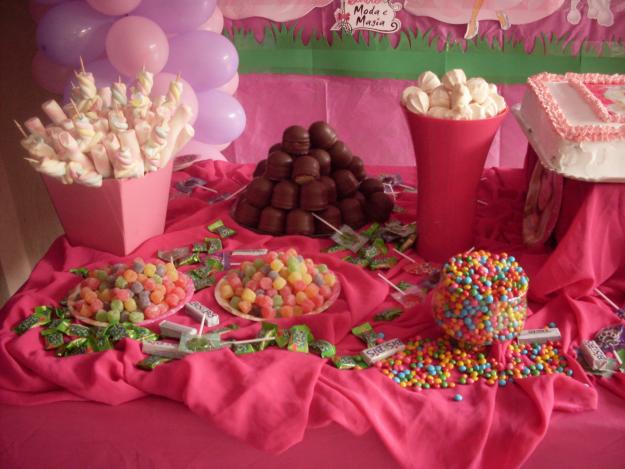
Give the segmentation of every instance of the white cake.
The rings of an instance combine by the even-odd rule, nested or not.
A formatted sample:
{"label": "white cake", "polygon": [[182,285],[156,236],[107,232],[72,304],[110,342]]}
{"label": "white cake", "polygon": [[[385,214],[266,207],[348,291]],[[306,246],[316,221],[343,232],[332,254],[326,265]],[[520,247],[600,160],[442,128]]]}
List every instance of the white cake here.
{"label": "white cake", "polygon": [[531,77],[528,81],[529,86],[517,115],[544,166],[567,177],[592,181],[625,182],[625,75],[575,74],[558,75],[544,73]]}

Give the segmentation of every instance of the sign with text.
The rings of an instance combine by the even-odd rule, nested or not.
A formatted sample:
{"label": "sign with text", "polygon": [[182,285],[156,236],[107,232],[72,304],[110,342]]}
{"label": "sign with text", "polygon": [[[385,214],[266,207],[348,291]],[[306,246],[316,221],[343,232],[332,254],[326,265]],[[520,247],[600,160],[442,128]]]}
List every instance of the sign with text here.
{"label": "sign with text", "polygon": [[341,7],[335,11],[336,22],[331,28],[332,32],[340,30],[351,33],[358,30],[364,30],[385,33],[393,33],[398,31],[401,26],[401,21],[396,18],[396,13],[402,9],[402,4],[388,0],[341,0]]}

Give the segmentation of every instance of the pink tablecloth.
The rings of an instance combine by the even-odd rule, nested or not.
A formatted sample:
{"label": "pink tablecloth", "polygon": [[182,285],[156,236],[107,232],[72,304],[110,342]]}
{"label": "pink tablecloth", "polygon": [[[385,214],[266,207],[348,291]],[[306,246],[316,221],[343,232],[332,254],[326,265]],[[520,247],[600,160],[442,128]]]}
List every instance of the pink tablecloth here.
{"label": "pink tablecloth", "polygon": [[[373,368],[362,372],[340,371],[315,356],[274,349],[237,358],[228,350],[194,355],[146,374],[133,366],[142,356],[138,343],[126,340],[113,351],[59,360],[44,350],[37,330],[18,338],[9,330],[36,305],[60,300],[67,289],[77,282],[67,269],[117,260],[111,255],[69,245],[63,238],[56,241],[20,292],[11,299],[2,311],[0,337],[0,403],[19,405],[49,404],[53,402],[82,400],[118,405],[152,394],[180,402],[217,428],[258,448],[272,452],[284,451],[302,440],[305,430],[337,424],[358,435],[373,429],[388,451],[402,465],[408,467],[515,467],[526,461],[545,435],[555,412],[587,412],[589,422],[602,421],[603,407],[598,408],[597,386],[609,389],[617,400],[625,398],[624,376],[615,376],[611,381],[588,379],[576,364],[573,378],[557,375],[530,378],[500,389],[482,384],[459,388],[465,399],[460,404],[451,399],[455,391],[435,390],[419,393],[403,390]],[[519,236],[525,177],[521,170],[489,170],[479,196],[490,204],[480,208],[478,247],[496,250],[505,249],[519,258],[531,277],[532,316],[527,320],[527,327],[541,327],[554,320],[563,333],[563,350],[573,352],[574,347],[602,326],[619,322],[608,306],[590,293],[598,281],[620,303],[624,279],[619,257],[574,257],[580,248],[593,249],[593,231],[586,232],[587,239],[565,239],[550,258],[547,249],[524,250]],[[336,270],[344,288],[340,299],[326,314],[304,319],[316,336],[336,342],[341,353],[357,352],[362,346],[348,331],[392,303],[387,299],[388,289],[370,273],[318,251],[331,242],[300,237],[275,238],[261,236],[240,228],[238,235],[226,241],[226,247],[287,247],[292,245]],[[207,192],[197,192],[190,198],[170,201],[166,234],[145,243],[132,256],[152,257],[157,248],[168,248],[197,241],[206,235],[206,223],[220,217],[233,227],[228,204],[206,205]],[[418,333],[427,336],[438,335],[427,304],[406,312],[400,319],[377,328],[389,337],[409,338]],[[249,178],[252,167],[210,162],[188,170],[191,175],[207,178],[220,191],[234,190]],[[9,429],[3,425],[0,456],[14,462],[16,448],[26,451],[23,436],[13,440]],[[237,322],[241,327],[236,336],[249,338],[259,327],[221,313],[222,323]],[[402,194],[398,202],[408,210],[401,218],[414,219],[415,195]],[[49,446],[36,448],[41,453],[55,454],[59,436],[51,421]],[[569,275],[569,262],[578,258],[576,288],[568,288],[562,275]],[[208,289],[199,293],[196,298],[217,308]],[[623,434],[625,423],[621,418],[606,433]],[[394,279],[410,278],[400,270],[402,264],[388,274]],[[415,181],[414,167],[400,170],[409,182]],[[614,467],[621,466],[625,450],[615,451]],[[140,465],[151,467],[150,459],[141,459],[139,448],[134,456]],[[553,279],[561,279],[557,289],[548,288]],[[617,211],[622,205],[622,195],[613,202]],[[191,320],[180,314],[176,321],[187,323]],[[588,436],[586,441],[596,445],[598,437]],[[98,422],[85,422],[87,432]],[[294,320],[279,320],[282,325],[293,324]],[[570,453],[558,455],[567,462]],[[172,431],[171,438],[185,438]],[[94,466],[106,467],[104,460]],[[175,174],[177,180],[187,174]]]}

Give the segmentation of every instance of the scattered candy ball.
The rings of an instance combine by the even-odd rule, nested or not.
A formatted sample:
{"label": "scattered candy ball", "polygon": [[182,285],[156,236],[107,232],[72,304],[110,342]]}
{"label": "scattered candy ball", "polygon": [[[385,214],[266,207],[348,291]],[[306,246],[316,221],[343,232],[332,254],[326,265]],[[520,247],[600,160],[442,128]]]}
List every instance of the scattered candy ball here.
{"label": "scattered candy ball", "polygon": [[420,391],[427,389],[441,389],[454,388],[458,385],[470,385],[481,381],[491,386],[497,385],[504,386],[517,380],[540,375],[560,373],[572,376],[574,371],[569,368],[567,358],[560,352],[559,343],[551,342],[540,344],[519,344],[515,342],[507,344],[501,363],[472,348],[458,346],[450,338],[444,337],[437,339],[422,338],[418,336],[407,342],[405,349],[389,358],[376,363],[375,367],[392,380],[404,388]]}
{"label": "scattered candy ball", "polygon": [[68,297],[68,305],[73,314],[85,318],[107,323],[125,322],[140,323],[146,320],[158,318],[182,303],[187,295],[188,281],[185,277],[181,277],[173,264],[158,260],[153,263],[146,263],[138,257],[130,266],[121,263],[90,270],[88,274]]}
{"label": "scattered candy ball", "polygon": [[461,401],[463,400],[463,396],[460,394],[456,394],[453,399],[455,401]]}
{"label": "scattered candy ball", "polygon": [[505,253],[495,254],[484,251],[474,251],[453,256],[444,266],[441,275],[441,281],[434,291],[432,302],[434,317],[438,325],[450,336],[462,343],[478,347],[489,345],[496,341],[505,341],[514,339],[523,328],[527,310],[527,302],[526,295],[529,281],[523,270],[514,257]]}
{"label": "scattered candy ball", "polygon": [[263,319],[288,318],[316,312],[323,307],[340,287],[336,276],[323,264],[316,264],[311,260],[299,255],[293,247],[284,252],[272,251],[252,262],[244,261],[238,269],[230,270],[220,282],[216,291],[217,300],[225,302],[234,310]]}

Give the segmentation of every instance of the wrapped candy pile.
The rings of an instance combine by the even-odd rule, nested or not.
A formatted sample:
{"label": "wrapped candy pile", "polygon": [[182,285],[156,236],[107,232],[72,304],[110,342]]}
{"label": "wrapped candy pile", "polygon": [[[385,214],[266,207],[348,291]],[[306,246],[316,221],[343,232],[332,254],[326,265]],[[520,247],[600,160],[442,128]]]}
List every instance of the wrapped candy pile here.
{"label": "wrapped candy pile", "polygon": [[441,280],[433,295],[432,304],[435,320],[447,334],[462,343],[478,347],[489,345],[496,341],[504,341],[514,339],[523,328],[527,310],[527,301],[526,297],[529,281],[523,270],[514,257],[505,253],[494,254],[481,250],[454,256],[446,263],[441,274]]}
{"label": "wrapped candy pile", "polygon": [[490,84],[480,77],[467,79],[465,72],[461,69],[455,69],[447,72],[441,79],[434,73],[430,71],[423,72],[418,78],[416,86],[409,86],[402,93],[401,102],[410,112],[435,118],[455,120],[473,120],[489,118],[497,115],[507,107],[504,98],[498,94],[496,85]]}
{"label": "wrapped candy pile", "polygon": [[144,70],[138,73],[135,85],[131,88],[129,97],[124,83],[117,82],[108,87],[97,89],[93,75],[84,70],[75,73],[79,85],[72,89],[72,102],[63,108],[54,100],[47,101],[41,106],[53,125],[44,126],[39,118],[33,117],[24,122],[29,134],[18,125],[24,136],[21,144],[29,153],[27,160],[37,171],[60,180],[64,183],[77,183],[93,187],[100,187],[104,178],[137,178],[166,166],[170,160],[194,135],[194,130],[190,123],[192,115],[190,106],[180,104],[183,84],[179,77],[171,82],[167,96],[160,96],[153,101],[149,98],[153,83],[153,74]]}

